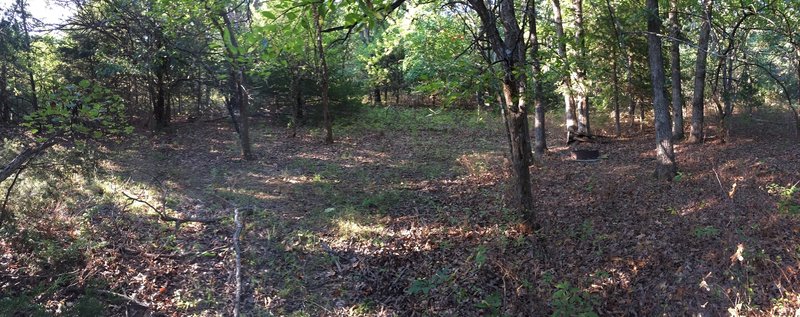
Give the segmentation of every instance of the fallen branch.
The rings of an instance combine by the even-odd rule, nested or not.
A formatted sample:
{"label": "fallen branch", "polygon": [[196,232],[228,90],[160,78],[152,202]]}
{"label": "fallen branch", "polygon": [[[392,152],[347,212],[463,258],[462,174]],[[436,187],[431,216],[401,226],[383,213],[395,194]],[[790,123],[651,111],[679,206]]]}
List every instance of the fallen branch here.
{"label": "fallen branch", "polygon": [[57,143],[56,137],[51,137],[51,138],[42,143],[37,146],[27,148],[19,154],[8,164],[0,171],[0,183],[5,180],[13,174],[19,169],[23,167],[26,163]]}
{"label": "fallen branch", "polygon": [[240,314],[241,290],[241,252],[239,242],[239,237],[241,233],[243,225],[240,216],[239,209],[235,207],[234,212],[234,216],[235,230],[232,237],[234,252],[235,250],[235,285],[236,283],[235,296],[234,309],[233,316],[238,317]]}
{"label": "fallen branch", "polygon": [[167,214],[165,209],[166,207],[165,203],[162,202],[161,209],[157,208],[148,202],[146,201],[131,195],[123,191],[122,194],[132,201],[143,203],[159,215],[159,219],[163,221],[170,221],[175,222],[176,229],[177,231],[182,223],[190,222],[205,223],[203,224],[211,223],[219,221],[223,217],[202,218],[198,217],[180,218],[174,217]]}
{"label": "fallen branch", "polygon": [[109,295],[123,299],[140,307],[145,308],[149,308],[149,304],[139,301],[134,298],[123,294],[110,291],[102,290],[97,290],[97,292],[104,294]]}

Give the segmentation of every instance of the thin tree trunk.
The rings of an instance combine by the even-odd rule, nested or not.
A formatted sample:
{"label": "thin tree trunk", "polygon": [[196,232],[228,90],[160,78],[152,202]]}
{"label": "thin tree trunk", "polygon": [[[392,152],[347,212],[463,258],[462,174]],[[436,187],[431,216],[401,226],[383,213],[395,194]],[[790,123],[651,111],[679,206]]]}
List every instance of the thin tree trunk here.
{"label": "thin tree trunk", "polygon": [[329,110],[329,78],[322,36],[322,29],[320,21],[320,15],[319,10],[316,4],[312,4],[314,20],[314,24],[316,29],[316,41],[320,63],[321,72],[322,100],[324,124],[326,130],[325,143],[328,144],[332,144],[333,142],[332,127],[331,118]]}
{"label": "thin tree trunk", "polygon": [[619,63],[620,53],[622,50],[622,45],[621,28],[615,14],[613,7],[610,2],[610,0],[606,0],[606,6],[609,13],[609,17],[615,39],[615,45],[613,49],[612,63],[613,69],[612,78],[614,93],[613,97],[614,101],[615,123],[615,133],[617,137],[621,136],[620,109],[620,100],[619,96],[620,92],[619,73]]}
{"label": "thin tree trunk", "polygon": [[672,85],[671,89],[672,95],[673,121],[673,126],[672,131],[674,140],[680,140],[684,138],[683,105],[683,100],[681,80],[680,55],[679,36],[680,38],[680,28],[678,14],[678,7],[677,0],[670,0],[670,11],[669,15],[670,23],[670,35],[672,39],[672,43],[670,49],[671,59],[671,79]]}
{"label": "thin tree trunk", "polygon": [[0,122],[10,122],[10,106],[8,102],[7,77],[7,65],[4,61],[2,64],[2,68],[0,71]]}
{"label": "thin tree trunk", "polygon": [[583,0],[574,0],[575,18],[575,25],[576,29],[575,38],[577,47],[576,70],[576,82],[578,122],[578,129],[577,134],[587,136],[591,135],[589,120],[589,106],[588,93],[586,85],[586,59],[587,57],[585,39],[585,31],[583,17]]}
{"label": "thin tree trunk", "polygon": [[[238,63],[239,55],[239,47],[233,24],[225,11],[217,13],[221,16],[224,24],[224,29],[215,18],[213,19],[223,38],[227,38],[229,42],[225,44],[227,54],[230,59],[229,66],[231,68],[233,85],[231,93],[231,100],[232,106],[239,108],[240,115],[238,120],[240,144],[242,149],[242,155],[245,160],[253,160],[255,157],[252,152],[252,147],[249,134],[249,113],[247,95],[244,86],[244,80],[243,67]],[[224,36],[226,32],[228,36]]]}
{"label": "thin tree trunk", "polygon": [[648,52],[654,96],[654,110],[656,134],[656,167],[655,174],[658,179],[665,179],[669,180],[673,178],[677,171],[673,148],[670,117],[664,92],[665,73],[664,73],[661,38],[659,36],[661,29],[661,23],[658,12],[658,0],[647,0],[648,22]]}
{"label": "thin tree trunk", "polygon": [[[156,129],[162,129],[168,126],[168,123],[166,113],[165,87],[164,76],[164,71],[158,69],[156,76],[156,87],[155,91],[156,95],[156,98],[153,110],[154,117],[156,125]],[[161,66],[160,69],[164,69]]]}
{"label": "thin tree trunk", "polygon": [[703,132],[704,120],[704,97],[706,73],[707,58],[710,35],[713,0],[703,0],[703,4],[704,10],[698,46],[697,57],[695,65],[695,70],[694,89],[692,101],[692,120],[689,143],[698,143],[703,142],[704,136]]}
{"label": "thin tree trunk", "polygon": [[21,0],[17,0],[17,4],[22,21],[23,31],[24,33],[25,47],[28,59],[27,64],[27,72],[29,83],[31,87],[31,102],[34,109],[38,109],[38,105],[37,88],[33,70],[33,56],[31,46],[31,40],[28,27],[27,20],[29,14],[25,6],[25,1]]}
{"label": "thin tree trunk", "polygon": [[547,148],[546,142],[545,119],[545,109],[542,96],[543,92],[543,88],[541,74],[541,65],[539,53],[539,43],[537,31],[537,14],[535,1],[529,1],[530,11],[529,21],[530,25],[530,43],[531,47],[530,51],[532,67],[534,106],[535,111],[534,132],[534,146],[533,151],[535,157],[539,158],[543,156]]}
{"label": "thin tree trunk", "polygon": [[577,125],[575,104],[572,92],[572,84],[570,76],[571,71],[570,70],[569,60],[567,56],[566,43],[566,38],[564,33],[562,17],[561,11],[560,0],[552,0],[554,18],[555,30],[558,44],[557,49],[558,55],[564,65],[562,82],[563,88],[563,95],[565,103],[565,117],[567,132],[567,142],[570,138],[577,130]]}
{"label": "thin tree trunk", "polygon": [[375,106],[381,106],[382,102],[381,97],[381,93],[380,88],[374,88],[373,93],[373,102]]}
{"label": "thin tree trunk", "polygon": [[630,129],[632,130],[635,124],[635,119],[636,99],[634,93],[633,65],[633,61],[632,52],[628,52],[626,60],[626,67],[627,65],[626,73],[627,89],[626,87],[628,97],[629,105],[628,109],[629,123]]}
{"label": "thin tree trunk", "polygon": [[526,76],[522,68],[525,64],[525,52],[522,44],[522,33],[516,18],[513,0],[507,0],[500,3],[499,13],[505,37],[501,37],[500,32],[497,28],[496,17],[493,12],[489,10],[483,0],[468,0],[479,17],[484,31],[493,49],[503,62],[503,92],[507,108],[504,114],[508,120],[512,167],[514,178],[515,201],[516,209],[523,214],[529,226],[535,226],[535,220],[529,167],[531,160],[531,149],[528,131],[527,112],[525,101],[525,86]]}

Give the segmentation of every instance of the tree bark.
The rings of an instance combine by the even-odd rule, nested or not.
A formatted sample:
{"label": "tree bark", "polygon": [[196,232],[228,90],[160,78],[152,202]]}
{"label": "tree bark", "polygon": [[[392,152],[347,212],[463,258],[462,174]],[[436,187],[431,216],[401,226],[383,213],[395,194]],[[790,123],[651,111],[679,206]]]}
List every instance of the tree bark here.
{"label": "tree bark", "polygon": [[545,112],[542,95],[543,93],[543,88],[541,74],[541,63],[539,53],[539,43],[537,31],[537,14],[535,1],[529,1],[530,10],[529,12],[530,34],[530,51],[532,67],[533,87],[535,117],[534,124],[534,137],[535,143],[533,149],[535,157],[539,158],[544,155],[545,151],[547,150],[545,124]]}
{"label": "tree bark", "polygon": [[314,20],[314,24],[316,29],[316,41],[318,53],[318,57],[320,61],[321,75],[321,88],[324,124],[326,130],[325,143],[328,144],[333,144],[332,126],[329,108],[329,78],[322,36],[322,29],[320,21],[320,15],[319,10],[316,4],[312,4]]}
{"label": "tree bark", "polygon": [[0,122],[10,122],[10,106],[8,102],[7,77],[7,63],[3,62],[2,64],[2,68],[0,71]]}
{"label": "tree bark", "polygon": [[21,16],[24,35],[25,47],[28,56],[27,67],[27,72],[30,88],[31,86],[31,102],[34,109],[38,109],[38,105],[37,88],[33,70],[33,56],[31,46],[31,40],[28,27],[27,19],[29,15],[27,11],[25,1],[21,0],[17,0],[17,4],[20,16]]}
{"label": "tree bark", "polygon": [[585,31],[583,17],[583,0],[574,0],[575,18],[575,24],[576,30],[575,37],[577,48],[576,69],[576,83],[578,123],[577,135],[591,136],[589,118],[589,106],[588,93],[586,85],[586,57],[587,59],[585,40]]}
{"label": "tree bark", "polygon": [[523,68],[525,61],[525,51],[522,39],[522,34],[514,10],[514,2],[510,0],[500,2],[499,12],[505,38],[502,38],[497,28],[496,17],[493,12],[488,9],[484,0],[468,0],[472,7],[478,15],[481,21],[482,27],[493,49],[502,62],[504,75],[502,80],[503,94],[506,105],[505,117],[508,122],[512,167],[514,176],[515,204],[516,209],[521,212],[529,225],[535,226],[535,221],[529,168],[531,151],[528,129],[527,114],[524,89],[526,78]]}
{"label": "tree bark", "polygon": [[[166,97],[165,82],[164,77],[168,66],[160,66],[156,74],[156,90],[155,88],[156,95],[156,99],[154,105],[153,112],[154,118],[156,122],[156,129],[161,129],[165,128],[169,125],[168,118],[166,111]],[[166,63],[166,61],[162,61],[162,63]]]}
{"label": "tree bark", "polygon": [[670,23],[670,35],[672,39],[672,43],[670,48],[671,74],[671,79],[672,85],[671,89],[672,95],[673,124],[672,131],[674,140],[680,140],[684,138],[683,105],[683,100],[681,80],[680,55],[680,45],[679,41],[680,33],[680,28],[678,14],[678,7],[677,0],[670,0],[670,11],[669,15]]}
{"label": "tree bark", "polygon": [[627,87],[626,89],[629,103],[628,107],[629,125],[629,129],[633,129],[635,122],[636,96],[634,95],[633,62],[632,52],[628,52],[626,59],[626,67],[627,65],[626,74]]}
{"label": "tree bark", "polygon": [[661,29],[661,23],[658,11],[658,0],[647,0],[646,4],[648,13],[648,53],[654,97],[654,110],[656,134],[656,167],[655,174],[658,179],[665,179],[669,180],[673,178],[677,171],[673,148],[670,117],[664,92],[664,88],[665,76],[663,62],[661,38],[659,36]]}
{"label": "tree bark", "polygon": [[620,105],[619,96],[620,92],[619,73],[619,62],[620,52],[622,49],[622,42],[620,32],[620,28],[617,21],[613,7],[610,2],[610,0],[606,0],[606,6],[609,14],[609,18],[612,30],[615,40],[615,44],[612,50],[612,66],[613,70],[612,74],[614,110],[615,114],[615,134],[617,137],[621,136],[620,109]]}
{"label": "tree bark", "polygon": [[238,61],[240,55],[238,43],[233,25],[226,12],[219,13],[223,21],[225,29],[214,20],[224,40],[226,38],[225,34],[227,29],[229,42],[225,45],[227,54],[230,59],[229,64],[231,68],[233,85],[231,93],[231,101],[234,107],[238,107],[240,114],[238,122],[239,130],[239,135],[242,151],[242,155],[245,160],[253,160],[255,157],[252,152],[252,148],[249,133],[249,113],[247,95],[244,89],[244,79],[243,68]]}
{"label": "tree bark", "polygon": [[577,130],[576,110],[572,92],[572,84],[570,76],[571,71],[570,70],[569,60],[567,56],[566,43],[566,38],[564,33],[562,17],[561,11],[560,0],[552,0],[555,30],[558,44],[557,49],[558,55],[563,64],[563,76],[562,80],[563,90],[563,95],[565,103],[565,117],[568,140]]}
{"label": "tree bark", "polygon": [[13,159],[10,163],[5,166],[0,171],[0,183],[1,183],[16,172],[20,168],[24,166],[28,162],[35,157],[39,155],[49,148],[56,144],[57,142],[55,137],[52,137],[34,147],[29,147],[24,150]]}
{"label": "tree bark", "polygon": [[692,101],[692,120],[689,143],[699,143],[703,142],[704,136],[703,132],[704,120],[704,97],[706,73],[707,58],[710,35],[712,12],[713,0],[703,0],[703,5],[704,9],[696,60],[695,67],[694,89]]}

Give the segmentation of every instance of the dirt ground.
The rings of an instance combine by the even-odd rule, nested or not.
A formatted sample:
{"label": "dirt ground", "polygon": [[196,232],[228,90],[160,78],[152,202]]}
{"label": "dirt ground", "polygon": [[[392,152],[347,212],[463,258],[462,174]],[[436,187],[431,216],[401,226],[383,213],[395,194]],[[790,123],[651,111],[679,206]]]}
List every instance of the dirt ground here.
{"label": "dirt ground", "polygon": [[[800,306],[800,205],[795,186],[800,180],[800,148],[791,126],[772,123],[786,118],[762,115],[762,120],[737,118],[732,142],[723,145],[713,134],[703,145],[676,144],[680,174],[671,182],[654,180],[654,140],[652,128],[632,129],[619,138],[600,137],[579,147],[601,150],[603,160],[593,163],[573,162],[557,126],[551,126],[549,151],[541,163],[531,167],[539,231],[520,232],[521,216],[508,208],[506,141],[497,118],[464,111],[436,113],[419,110],[384,110],[337,126],[335,145],[324,145],[318,128],[301,128],[298,138],[288,138],[286,128],[259,118],[252,131],[256,161],[241,161],[234,135],[226,122],[179,123],[171,133],[138,135],[121,144],[101,149],[108,155],[96,169],[83,197],[66,205],[52,202],[48,222],[19,225],[21,231],[0,239],[0,297],[12,298],[12,293],[39,294],[25,299],[51,311],[76,311],[80,298],[97,298],[92,302],[111,315],[215,316],[231,314],[234,295],[234,253],[231,249],[233,209],[242,210],[245,225],[240,238],[242,249],[242,311],[248,315],[323,316],[577,316],[796,315]],[[133,203],[124,194],[143,200],[177,217],[223,217],[210,224],[164,222],[144,203]],[[75,256],[57,261],[40,259],[41,246],[25,239],[52,239],[56,248],[78,248]],[[8,312],[13,303],[0,301]]]}

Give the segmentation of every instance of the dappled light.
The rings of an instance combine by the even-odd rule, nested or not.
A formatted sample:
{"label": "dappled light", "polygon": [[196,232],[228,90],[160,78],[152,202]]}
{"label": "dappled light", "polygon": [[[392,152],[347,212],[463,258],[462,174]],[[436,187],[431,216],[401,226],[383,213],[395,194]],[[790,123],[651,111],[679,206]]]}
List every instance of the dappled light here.
{"label": "dappled light", "polygon": [[37,10],[37,0],[0,0],[0,287],[0,316],[800,316],[800,105],[797,94],[800,83],[800,11],[795,2],[648,1],[430,1],[152,0],[58,0],[49,5],[62,16]]}

